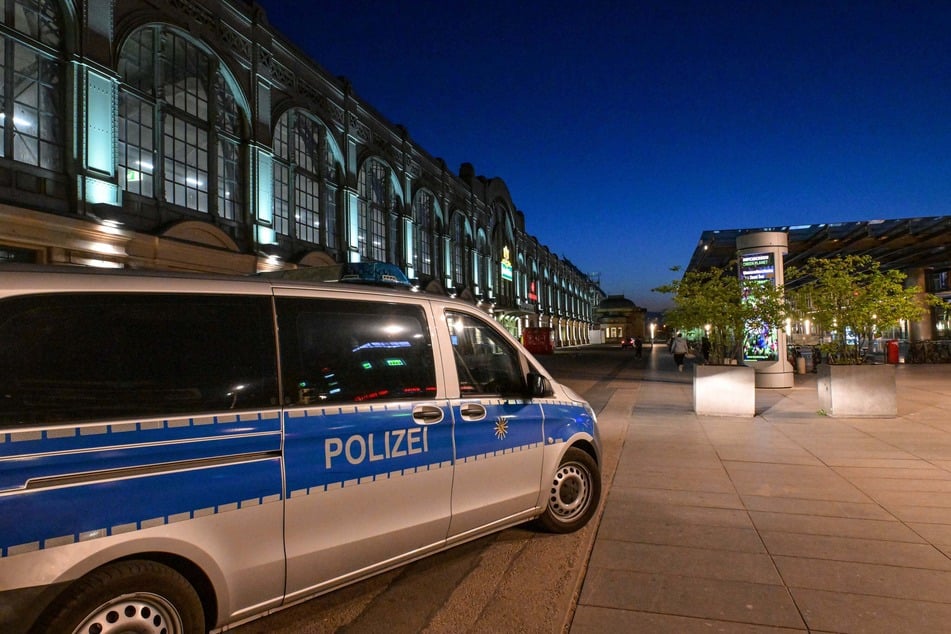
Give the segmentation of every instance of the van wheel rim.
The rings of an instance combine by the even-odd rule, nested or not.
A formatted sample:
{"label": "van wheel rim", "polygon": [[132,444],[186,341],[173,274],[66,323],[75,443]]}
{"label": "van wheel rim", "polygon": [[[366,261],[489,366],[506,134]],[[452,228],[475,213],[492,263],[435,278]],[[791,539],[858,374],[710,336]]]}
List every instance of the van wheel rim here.
{"label": "van wheel rim", "polygon": [[549,507],[555,517],[561,521],[568,522],[584,513],[590,502],[591,491],[590,480],[590,473],[579,463],[569,462],[562,465],[554,475],[549,500]]}
{"label": "van wheel rim", "polygon": [[119,634],[123,633],[144,634],[184,634],[184,627],[178,611],[165,598],[149,593],[136,593],[118,597],[102,605],[91,614],[75,629],[73,634]]}

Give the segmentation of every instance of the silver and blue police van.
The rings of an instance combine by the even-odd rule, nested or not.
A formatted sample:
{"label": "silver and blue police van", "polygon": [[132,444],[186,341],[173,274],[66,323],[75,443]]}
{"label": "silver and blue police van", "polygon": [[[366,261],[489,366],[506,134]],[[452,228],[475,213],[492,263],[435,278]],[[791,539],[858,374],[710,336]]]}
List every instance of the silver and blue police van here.
{"label": "silver and blue police van", "polygon": [[560,384],[491,317],[468,303],[421,293],[337,283],[315,283],[269,278],[225,278],[4,267],[0,267],[0,632],[160,632],[186,634],[223,629],[498,530],[532,520],[545,531],[566,532],[581,528],[595,513],[601,497],[600,452],[595,412],[575,393]]}

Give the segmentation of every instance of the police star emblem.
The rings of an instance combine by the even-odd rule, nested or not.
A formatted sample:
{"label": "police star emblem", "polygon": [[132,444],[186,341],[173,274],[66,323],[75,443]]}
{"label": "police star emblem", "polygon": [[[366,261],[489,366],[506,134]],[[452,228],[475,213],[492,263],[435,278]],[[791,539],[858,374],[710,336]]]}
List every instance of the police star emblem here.
{"label": "police star emblem", "polygon": [[508,418],[504,417],[499,417],[495,424],[495,436],[500,440],[504,439],[508,433]]}

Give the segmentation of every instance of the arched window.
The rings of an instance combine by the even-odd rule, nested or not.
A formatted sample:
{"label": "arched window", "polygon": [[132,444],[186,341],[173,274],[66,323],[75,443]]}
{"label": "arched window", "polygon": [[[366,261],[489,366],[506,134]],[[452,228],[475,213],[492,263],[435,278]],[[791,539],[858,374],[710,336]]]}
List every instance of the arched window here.
{"label": "arched window", "polygon": [[278,121],[274,135],[274,207],[275,229],[279,235],[292,236],[309,243],[322,244],[329,250],[336,250],[340,243],[338,234],[336,166],[326,127],[317,120],[301,110],[294,109],[287,112]]}
{"label": "arched window", "polygon": [[388,219],[393,208],[393,194],[390,185],[390,170],[383,162],[370,158],[360,170],[358,184],[358,246],[360,255],[365,259],[381,261],[387,261],[387,233]]}
{"label": "arched window", "polygon": [[417,275],[433,276],[433,268],[434,218],[436,211],[436,202],[435,197],[429,190],[420,190],[416,195],[413,205],[413,218],[416,229],[414,254],[415,258],[414,263]]}
{"label": "arched window", "polygon": [[58,3],[54,0],[0,0],[0,17],[6,28],[0,32],[0,108],[0,157],[51,170],[62,170],[64,163],[65,142],[64,123],[64,76],[62,19]]}
{"label": "arched window", "polygon": [[199,212],[213,213],[225,221],[241,220],[245,203],[241,144],[246,119],[238,104],[228,72],[217,59],[182,34],[164,26],[147,26],[136,31],[127,40],[120,51],[118,71],[123,83],[120,88],[119,155],[123,186],[126,191],[150,197],[161,196],[167,202]]}

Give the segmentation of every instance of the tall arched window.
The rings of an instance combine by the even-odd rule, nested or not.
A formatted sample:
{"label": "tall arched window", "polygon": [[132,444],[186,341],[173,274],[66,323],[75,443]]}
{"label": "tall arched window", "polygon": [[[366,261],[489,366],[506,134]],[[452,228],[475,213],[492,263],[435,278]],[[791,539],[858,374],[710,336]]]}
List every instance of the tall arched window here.
{"label": "tall arched window", "polygon": [[328,250],[336,250],[339,246],[337,214],[337,201],[336,167],[326,128],[317,120],[301,110],[293,109],[280,117],[274,132],[275,228],[278,234],[290,236],[311,244],[323,244]]}
{"label": "tall arched window", "polygon": [[358,184],[358,246],[360,255],[365,259],[381,261],[387,261],[387,233],[388,219],[393,208],[393,194],[390,185],[390,169],[382,162],[375,159],[369,159],[360,170]]}
{"label": "tall arched window", "polygon": [[63,92],[64,76],[62,19],[58,3],[54,0],[0,0],[0,16],[5,27],[0,33],[0,108],[0,156],[31,165],[51,170],[63,169],[65,147],[64,120],[65,106]]}
{"label": "tall arched window", "polygon": [[199,212],[213,213],[225,221],[241,220],[245,203],[244,161],[241,152],[246,117],[239,107],[230,75],[218,60],[183,34],[164,26],[138,28],[125,42],[120,52],[118,69],[122,82],[120,89],[119,154],[123,186],[126,191],[150,197],[161,197],[167,202]]}
{"label": "tall arched window", "polygon": [[433,276],[433,262],[434,218],[436,211],[436,202],[435,197],[429,190],[420,190],[416,195],[413,205],[413,217],[416,230],[414,245],[415,267],[417,275]]}

